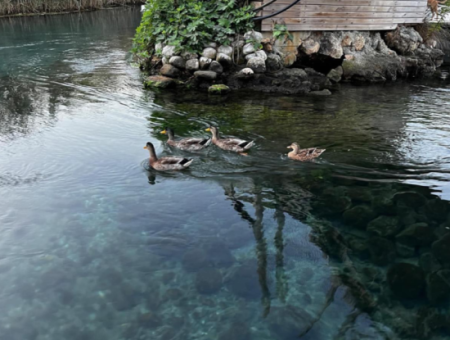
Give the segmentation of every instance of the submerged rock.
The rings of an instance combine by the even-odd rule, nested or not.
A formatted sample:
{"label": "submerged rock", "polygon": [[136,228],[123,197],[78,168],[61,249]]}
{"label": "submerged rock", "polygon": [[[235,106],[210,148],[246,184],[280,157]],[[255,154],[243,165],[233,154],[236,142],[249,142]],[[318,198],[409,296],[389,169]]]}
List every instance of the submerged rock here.
{"label": "submerged rock", "polygon": [[168,77],[160,76],[151,76],[146,79],[145,83],[145,87],[166,88],[171,88],[176,86],[176,83],[174,79]]}
{"label": "submerged rock", "polygon": [[223,84],[215,84],[217,85],[213,85],[208,88],[208,93],[217,95],[226,94],[230,92],[231,91],[229,87]]}
{"label": "submerged rock", "polygon": [[187,250],[182,259],[182,264],[184,269],[191,272],[194,272],[206,267],[208,267],[212,264],[206,252],[200,248],[197,248],[193,249]]}
{"label": "submerged rock", "polygon": [[195,285],[198,292],[202,294],[211,294],[215,293],[221,289],[222,283],[222,275],[217,269],[211,268],[204,268],[197,273],[196,278]]}
{"label": "submerged rock", "polygon": [[433,229],[429,227],[426,223],[417,223],[410,226],[401,232],[396,236],[396,241],[405,245],[413,247],[418,246],[428,246],[435,241],[436,238],[433,232]]}
{"label": "submerged rock", "polygon": [[450,270],[441,270],[436,272],[429,274],[427,278],[427,296],[430,302],[436,304],[446,304],[450,298]]}
{"label": "submerged rock", "polygon": [[370,256],[372,262],[377,265],[384,266],[389,264],[395,261],[396,255],[396,249],[394,243],[391,241],[381,237],[373,237],[367,240],[367,246],[369,250]]}
{"label": "submerged rock", "polygon": [[344,212],[343,217],[345,222],[349,224],[357,227],[361,229],[366,229],[367,225],[375,216],[375,215],[370,206],[366,205],[357,205],[348,210]]}
{"label": "submerged rock", "polygon": [[430,219],[438,222],[443,222],[447,219],[450,212],[450,205],[448,201],[441,200],[440,198],[436,198],[428,201],[425,208],[426,214]]}
{"label": "submerged rock", "polygon": [[249,326],[246,323],[237,321],[239,322],[234,322],[230,327],[220,334],[218,340],[250,340],[253,338],[252,337]]}
{"label": "submerged rock", "polygon": [[267,322],[270,330],[278,336],[277,338],[284,339],[298,339],[308,331],[314,324],[316,318],[300,307],[291,305],[288,305],[284,307],[272,307],[270,313],[267,318]]}
{"label": "submerged rock", "polygon": [[440,263],[444,265],[449,266],[450,262],[450,234],[447,234],[443,236],[443,237],[432,244],[432,252],[433,254]]}
{"label": "submerged rock", "polygon": [[255,299],[261,296],[261,290],[258,278],[257,269],[252,261],[248,261],[240,266],[231,274],[226,282],[227,288],[234,294],[242,298]]}
{"label": "submerged rock", "polygon": [[425,197],[422,195],[416,192],[412,191],[407,191],[409,192],[404,192],[395,194],[394,197],[394,202],[398,205],[403,205],[412,208],[416,210],[421,207],[425,205],[427,201]]}
{"label": "submerged rock", "polygon": [[438,260],[436,259],[432,253],[425,253],[421,255],[419,260],[419,264],[422,270],[426,273],[430,273],[435,272],[441,269],[442,269],[442,267]]}
{"label": "submerged rock", "polygon": [[396,217],[386,216],[380,216],[368,223],[367,227],[367,231],[368,231],[382,237],[387,237],[395,235],[398,231],[400,227],[398,219]]}
{"label": "submerged rock", "polygon": [[324,90],[316,91],[312,91],[308,93],[309,95],[322,96],[327,96],[333,94],[327,89],[322,89]]}
{"label": "submerged rock", "polygon": [[418,266],[408,263],[396,263],[389,268],[387,274],[387,281],[390,288],[394,295],[398,298],[405,299],[409,299],[418,298],[422,293],[425,286],[425,277],[423,271]]}

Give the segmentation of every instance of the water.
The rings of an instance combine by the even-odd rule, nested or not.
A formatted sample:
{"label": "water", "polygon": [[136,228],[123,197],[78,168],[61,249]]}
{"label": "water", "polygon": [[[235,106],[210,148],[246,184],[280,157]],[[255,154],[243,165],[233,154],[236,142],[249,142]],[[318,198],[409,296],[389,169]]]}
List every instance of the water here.
{"label": "water", "polygon": [[[132,66],[129,50],[133,33],[140,20],[139,9],[130,8],[90,13],[39,18],[0,20],[0,304],[0,339],[16,340],[147,339],[219,340],[360,339],[440,339],[449,338],[449,257],[448,248],[450,177],[449,83],[445,80],[364,87],[343,86],[340,92],[327,98],[273,96],[243,93],[218,98],[196,93],[160,93],[143,90],[140,71]],[[248,157],[223,152],[213,147],[197,154],[181,153],[164,146],[165,136],[158,133],[166,126],[174,128],[178,136],[206,136],[205,126],[218,124],[223,134],[257,141]],[[187,155],[196,158],[190,170],[181,173],[156,173],[147,169],[148,155],[142,148],[148,140],[155,144],[158,153]],[[315,146],[328,149],[317,162],[301,163],[288,160],[286,146],[295,141],[305,147]]]}

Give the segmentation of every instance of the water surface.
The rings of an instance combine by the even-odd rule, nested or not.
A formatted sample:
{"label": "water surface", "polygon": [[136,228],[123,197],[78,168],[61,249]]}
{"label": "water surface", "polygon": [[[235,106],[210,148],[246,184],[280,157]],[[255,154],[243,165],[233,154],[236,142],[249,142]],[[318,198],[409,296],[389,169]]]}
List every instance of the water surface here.
{"label": "water surface", "polygon": [[[435,245],[447,242],[450,187],[449,85],[446,79],[365,87],[343,86],[339,92],[328,98],[271,96],[245,92],[223,97],[210,97],[206,94],[176,92],[162,93],[143,90],[140,71],[132,66],[130,52],[132,35],[141,18],[138,8],[39,18],[0,20],[0,295],[0,340],[174,339],[187,340],[392,339],[448,339],[450,285],[437,279],[448,276],[448,253]],[[204,130],[210,123],[220,126],[222,134],[255,140],[256,144],[247,157],[227,153],[212,147],[195,155],[166,148],[161,130],[170,125],[179,136],[208,136]],[[148,170],[148,154],[142,148],[148,140],[155,144],[158,154],[192,156],[196,158],[189,171],[163,174]],[[305,147],[315,146],[328,149],[317,162],[301,163],[288,160],[286,146],[295,141]],[[425,233],[427,241],[420,241],[423,236],[398,236],[413,227]],[[387,271],[407,279],[393,286]],[[410,263],[419,276],[399,266],[395,263]]]}

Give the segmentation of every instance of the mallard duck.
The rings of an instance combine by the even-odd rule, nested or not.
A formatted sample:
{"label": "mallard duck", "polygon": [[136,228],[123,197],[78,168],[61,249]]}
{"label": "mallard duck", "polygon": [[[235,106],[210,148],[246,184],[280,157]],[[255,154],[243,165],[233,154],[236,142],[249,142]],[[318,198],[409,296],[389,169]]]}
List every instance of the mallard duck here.
{"label": "mallard duck", "polygon": [[187,151],[198,151],[206,147],[211,144],[211,139],[201,138],[186,138],[176,141],[174,132],[171,128],[167,128],[160,133],[162,134],[168,134],[168,139],[167,144],[179,149]]}
{"label": "mallard duck", "polygon": [[222,149],[239,153],[243,153],[249,149],[254,145],[254,141],[247,141],[235,138],[231,138],[221,139],[219,137],[219,132],[217,127],[211,126],[205,130],[212,132],[212,143]]}
{"label": "mallard duck", "polygon": [[299,149],[299,145],[298,144],[294,142],[290,146],[286,147],[292,149],[292,151],[288,153],[288,157],[295,160],[302,161],[308,161],[318,157],[326,150],[324,149],[311,148],[305,149]]}
{"label": "mallard duck", "polygon": [[156,170],[160,171],[173,170],[181,170],[189,167],[193,161],[193,159],[191,159],[180,157],[167,157],[157,158],[153,144],[149,142],[147,142],[146,146],[143,148],[149,150],[150,154],[150,158],[149,162],[151,167]]}

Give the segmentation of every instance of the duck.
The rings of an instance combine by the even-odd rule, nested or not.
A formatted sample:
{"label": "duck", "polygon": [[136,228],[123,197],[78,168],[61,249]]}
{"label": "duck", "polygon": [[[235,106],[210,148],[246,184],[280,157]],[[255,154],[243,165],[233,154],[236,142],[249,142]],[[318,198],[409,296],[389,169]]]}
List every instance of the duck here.
{"label": "duck", "polygon": [[186,138],[176,141],[174,131],[170,128],[165,128],[160,134],[168,134],[168,139],[167,144],[181,150],[188,151],[198,151],[203,149],[210,145],[212,139],[202,138]]}
{"label": "duck", "polygon": [[250,141],[242,140],[237,138],[233,138],[219,139],[219,131],[217,127],[211,126],[204,131],[208,131],[212,133],[212,143],[224,150],[230,151],[243,154],[248,150],[254,145],[254,141]]}
{"label": "duck", "polygon": [[291,159],[299,161],[309,161],[318,157],[324,152],[327,150],[325,149],[312,148],[304,149],[300,149],[299,145],[295,142],[290,145],[286,148],[292,149],[292,151],[288,153],[288,157]]}
{"label": "duck", "polygon": [[153,144],[148,141],[145,147],[143,148],[149,150],[150,154],[150,158],[149,163],[152,168],[158,171],[177,170],[182,170],[187,168],[193,163],[193,159],[184,158],[182,157],[165,157],[157,158],[155,150]]}

